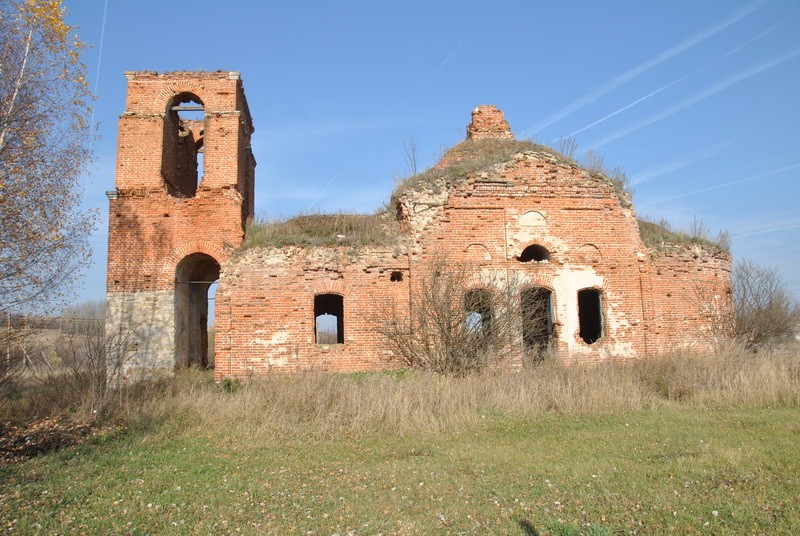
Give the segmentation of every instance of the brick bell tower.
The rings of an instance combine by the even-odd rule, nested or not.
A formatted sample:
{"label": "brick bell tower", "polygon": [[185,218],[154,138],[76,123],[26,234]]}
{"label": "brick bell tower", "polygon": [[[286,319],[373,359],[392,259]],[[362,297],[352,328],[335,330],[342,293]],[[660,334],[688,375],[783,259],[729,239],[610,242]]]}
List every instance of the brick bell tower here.
{"label": "brick bell tower", "polygon": [[110,191],[106,333],[118,352],[108,368],[120,367],[127,377],[146,377],[172,371],[176,367],[208,365],[208,292],[232,250],[242,243],[246,220],[253,215],[255,161],[249,144],[253,127],[239,72],[125,72],[128,80],[126,106],[119,123],[115,189]]}

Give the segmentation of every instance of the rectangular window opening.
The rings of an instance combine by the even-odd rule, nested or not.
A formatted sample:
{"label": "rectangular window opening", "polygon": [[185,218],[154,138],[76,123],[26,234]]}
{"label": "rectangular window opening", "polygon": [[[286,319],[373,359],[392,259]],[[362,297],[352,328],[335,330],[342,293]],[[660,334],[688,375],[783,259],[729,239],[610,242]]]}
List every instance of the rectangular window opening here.
{"label": "rectangular window opening", "polygon": [[523,342],[527,351],[542,352],[550,345],[553,335],[554,327],[552,309],[552,291],[545,288],[534,287],[523,290],[521,297]]}
{"label": "rectangular window opening", "polygon": [[321,294],[314,297],[314,312],[315,342],[318,344],[344,344],[344,320],[343,297],[336,294]]}
{"label": "rectangular window opening", "polygon": [[593,344],[603,336],[602,292],[597,289],[583,289],[578,292],[578,302],[579,332],[581,339],[587,344]]}

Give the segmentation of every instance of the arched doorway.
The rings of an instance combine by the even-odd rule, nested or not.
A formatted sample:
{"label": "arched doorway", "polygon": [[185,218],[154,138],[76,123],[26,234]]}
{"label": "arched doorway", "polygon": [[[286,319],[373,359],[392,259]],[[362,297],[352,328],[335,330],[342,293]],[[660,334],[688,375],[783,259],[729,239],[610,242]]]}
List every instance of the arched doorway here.
{"label": "arched doorway", "polygon": [[183,258],[176,267],[175,299],[175,368],[196,366],[205,368],[209,366],[208,353],[208,345],[209,289],[219,277],[220,265],[213,257],[202,253],[193,253]]}

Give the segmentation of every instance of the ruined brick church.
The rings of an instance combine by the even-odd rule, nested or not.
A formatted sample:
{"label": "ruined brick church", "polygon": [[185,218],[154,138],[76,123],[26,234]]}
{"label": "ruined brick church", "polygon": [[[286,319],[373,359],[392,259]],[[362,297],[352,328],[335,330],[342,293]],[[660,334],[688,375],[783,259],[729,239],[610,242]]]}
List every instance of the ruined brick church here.
{"label": "ruined brick church", "polygon": [[[107,194],[110,199],[106,334],[125,334],[124,366],[128,376],[149,376],[187,366],[209,364],[209,289],[215,281],[213,363],[216,378],[260,376],[275,371],[323,370],[366,371],[399,366],[394,350],[375,323],[390,310],[409,315],[415,285],[439,258],[472,274],[463,299],[464,313],[488,320],[491,306],[470,307],[470,295],[493,292],[492,281],[515,279],[523,316],[531,299],[547,312],[533,333],[520,329],[515,347],[496,361],[518,367],[530,346],[544,344],[567,363],[650,357],[679,347],[708,345],[707,319],[730,294],[730,255],[701,244],[644,243],[629,195],[603,174],[589,171],[551,150],[515,138],[501,111],[490,105],[474,109],[465,141],[452,148],[434,168],[402,183],[390,198],[391,210],[374,218],[374,225],[394,228],[391,240],[361,243],[339,233],[332,242],[294,241],[250,244],[245,232],[254,212],[255,160],[249,142],[254,129],[239,72],[129,72],[125,112],[120,116],[115,188]],[[323,339],[319,324],[323,317],[334,320]]]}

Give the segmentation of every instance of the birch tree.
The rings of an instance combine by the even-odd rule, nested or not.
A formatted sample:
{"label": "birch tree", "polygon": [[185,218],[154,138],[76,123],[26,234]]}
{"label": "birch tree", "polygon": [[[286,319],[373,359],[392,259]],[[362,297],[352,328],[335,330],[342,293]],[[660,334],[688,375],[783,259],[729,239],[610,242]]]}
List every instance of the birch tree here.
{"label": "birch tree", "polygon": [[80,210],[82,192],[80,180],[90,159],[89,142],[93,132],[90,123],[92,97],[87,85],[85,65],[81,64],[80,55],[84,45],[64,19],[65,12],[60,0],[0,0],[0,312],[52,313],[61,305],[76,274],[87,262],[89,252],[88,237],[94,225],[92,214]]}

